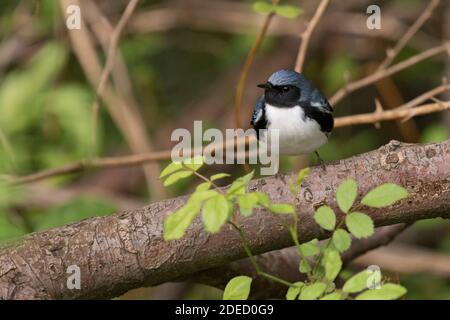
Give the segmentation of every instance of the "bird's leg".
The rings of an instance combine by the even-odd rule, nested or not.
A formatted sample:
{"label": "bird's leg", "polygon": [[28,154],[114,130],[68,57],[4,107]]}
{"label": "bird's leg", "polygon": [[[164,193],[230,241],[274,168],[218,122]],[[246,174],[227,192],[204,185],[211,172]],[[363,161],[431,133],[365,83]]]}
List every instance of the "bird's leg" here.
{"label": "bird's leg", "polygon": [[319,151],[315,151],[316,157],[317,155],[318,163],[322,168],[322,169],[326,170],[325,162],[323,160],[320,156],[318,152]]}

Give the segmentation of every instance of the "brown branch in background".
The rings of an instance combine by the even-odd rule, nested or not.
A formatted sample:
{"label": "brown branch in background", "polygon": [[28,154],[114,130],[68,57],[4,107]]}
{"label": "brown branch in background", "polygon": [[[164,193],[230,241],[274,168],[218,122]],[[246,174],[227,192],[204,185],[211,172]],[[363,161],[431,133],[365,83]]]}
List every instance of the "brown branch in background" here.
{"label": "brown branch in background", "polygon": [[429,58],[441,53],[445,52],[450,49],[450,42],[445,42],[445,43],[436,47],[427,50],[408,59],[391,66],[390,68],[382,69],[361,79],[351,82],[347,83],[344,87],[340,89],[329,99],[331,104],[335,106],[345,97],[349,94],[355,91],[372,84],[381,79],[403,70]]}
{"label": "brown branch in background", "polygon": [[[131,166],[140,165],[153,161],[167,160],[171,159],[171,150],[153,152],[119,157],[100,158],[81,161],[66,165],[61,167],[44,170],[28,175],[20,177],[9,177],[10,183],[19,184],[30,183],[60,175],[81,172],[90,169]],[[407,120],[413,117],[450,109],[450,101],[422,105],[411,109],[397,108],[392,110],[378,111],[371,113],[356,115],[339,117],[335,119],[335,127],[342,127],[354,125],[369,124],[375,124],[382,121],[399,120]],[[226,148],[227,144],[232,144],[237,145],[246,144],[250,141],[244,137],[233,141],[225,141],[225,143],[211,144],[206,147],[199,149],[194,149],[190,152],[183,153],[184,157],[199,153],[203,150],[207,148],[212,151],[221,148]]]}
{"label": "brown branch in background", "polygon": [[[197,217],[186,231],[184,237],[176,241],[164,241],[163,236],[163,224],[165,217],[185,204],[187,197],[183,196],[154,203],[141,209],[125,211],[112,215],[88,219],[53,229],[27,235],[22,239],[0,249],[0,299],[44,299],[109,298],[117,296],[133,288],[154,285],[185,277],[205,269],[214,268],[244,258],[246,254],[238,235],[230,226],[224,226],[218,233],[210,234],[204,231],[201,217]],[[313,167],[296,196],[299,218],[298,233],[300,244],[314,238],[323,239],[330,236],[314,222],[313,215],[317,206],[326,203],[338,212],[334,194],[342,179],[353,178],[358,182],[359,195],[365,194],[375,186],[388,182],[400,184],[409,191],[408,198],[388,208],[364,210],[372,218],[376,227],[401,223],[409,223],[417,220],[437,217],[450,218],[450,141],[424,145],[403,144],[397,141],[393,141],[379,149],[347,159],[330,163],[324,167]],[[291,216],[270,214],[264,208],[257,208],[250,217],[239,217],[239,224],[245,233],[252,251],[255,255],[292,246],[292,239],[283,225],[291,223]],[[278,177],[266,177],[252,181],[248,187],[250,191],[260,191],[268,194],[274,203],[289,203],[292,197],[287,182],[297,174],[291,174]],[[66,285],[67,279],[67,267],[76,264],[80,269],[83,278],[81,290],[69,290]],[[361,166],[371,170],[360,170]],[[420,171],[420,180],[416,178]]]}
{"label": "brown branch in background", "polygon": [[433,274],[450,280],[450,255],[444,253],[436,252],[432,250],[417,246],[398,244],[392,244],[391,246],[368,252],[355,260],[352,265],[357,267],[377,264],[384,273],[387,271],[405,274],[415,274],[422,273]]}
{"label": "brown branch in background", "polygon": [[106,57],[106,62],[102,71],[98,85],[96,91],[95,99],[93,105],[92,110],[93,114],[92,121],[93,124],[92,129],[92,151],[94,155],[96,154],[97,144],[96,140],[97,132],[97,125],[99,113],[100,105],[100,100],[103,100],[103,94],[115,61],[116,59],[117,49],[120,36],[126,24],[130,18],[134,11],[139,1],[140,0],[130,0],[125,9],[125,10],[116,26],[113,31],[110,38],[108,50]]}
{"label": "brown branch in background", "polygon": [[[257,52],[261,45],[266,34],[270,24],[275,14],[273,11],[266,16],[263,26],[261,29],[246,58],[241,72],[239,78],[236,88],[234,105],[235,128],[241,128],[241,119],[240,121],[242,99],[249,71]],[[272,0],[272,5],[277,5],[280,0]]]}
{"label": "brown branch in background", "polygon": [[383,121],[397,120],[401,120],[405,121],[417,116],[446,110],[450,108],[450,101],[445,102],[428,104],[414,108],[404,109],[399,109],[385,110],[381,112],[375,112],[371,113],[348,116],[339,117],[335,119],[335,127],[341,127],[353,125],[370,124],[374,124]]}
{"label": "brown branch in background", "polygon": [[431,0],[428,5],[419,17],[411,26],[407,31],[398,41],[394,47],[387,50],[386,54],[386,58],[378,65],[378,70],[384,69],[390,65],[395,58],[404,47],[430,17],[432,16],[433,12],[440,2],[440,0]]}
{"label": "brown branch in background", "polygon": [[295,66],[295,71],[300,73],[303,71],[303,67],[310,39],[313,32],[317,26],[322,16],[330,2],[330,0],[321,0],[313,17],[307,26],[306,30],[303,31],[300,36],[301,42],[299,48]]}
{"label": "brown branch in background", "polygon": [[[121,132],[132,152],[136,154],[152,151],[151,144],[148,139],[145,127],[140,115],[129,108],[130,104],[107,83],[104,90],[103,99],[114,122]],[[68,32],[73,50],[86,76],[92,87],[97,88],[102,71],[100,62],[97,56],[93,42],[87,28],[84,27],[79,30],[73,30]],[[165,192],[160,182],[157,178],[159,174],[159,166],[156,164],[150,164],[143,167],[149,191],[156,198],[163,198]],[[65,14],[65,10],[68,5],[73,4],[82,5],[78,0],[60,0],[61,11]],[[72,170],[70,164],[66,169]],[[84,168],[77,164],[75,167]],[[88,161],[82,161],[82,164]]]}

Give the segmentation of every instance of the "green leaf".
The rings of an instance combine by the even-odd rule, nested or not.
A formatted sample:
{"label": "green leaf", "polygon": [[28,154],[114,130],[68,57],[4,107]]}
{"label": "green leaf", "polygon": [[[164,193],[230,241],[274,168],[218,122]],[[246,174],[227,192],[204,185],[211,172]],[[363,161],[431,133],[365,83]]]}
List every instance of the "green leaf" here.
{"label": "green leaf", "polygon": [[373,273],[367,270],[364,270],[354,275],[346,281],[343,287],[343,291],[347,293],[356,293],[368,288],[368,282],[369,276]]}
{"label": "green leaf", "polygon": [[185,231],[189,226],[192,222],[200,210],[201,206],[196,202],[192,203],[188,203],[173,213],[166,217],[164,224],[164,240],[173,240],[180,239],[184,235]]}
{"label": "green leaf", "polygon": [[339,228],[340,229],[335,230],[332,237],[332,242],[334,246],[339,252],[343,252],[350,248],[351,242],[351,238],[347,231]]}
{"label": "green leaf", "polygon": [[194,171],[196,171],[200,169],[203,165],[205,161],[205,159],[203,156],[199,155],[197,156],[192,157],[194,158],[188,158],[184,160],[183,159],[183,164],[188,168]]}
{"label": "green leaf", "polygon": [[226,286],[224,290],[223,300],[246,300],[250,292],[252,278],[245,276],[238,276],[231,279]]}
{"label": "green leaf", "polygon": [[357,194],[358,186],[356,181],[352,179],[348,179],[341,183],[338,188],[336,192],[336,199],[339,207],[344,213],[348,213],[349,210],[352,206],[357,196]]}
{"label": "green leaf", "polygon": [[200,184],[196,187],[196,192],[201,192],[206,191],[211,187],[211,183],[209,182],[204,182]]}
{"label": "green leaf", "polygon": [[374,233],[374,225],[372,219],[367,215],[363,213],[358,212],[354,212],[346,216],[346,220],[345,220],[347,227],[351,234],[357,238],[366,238],[370,236]]}
{"label": "green leaf", "polygon": [[299,265],[299,272],[302,273],[307,273],[311,271],[312,269],[311,265],[309,263],[306,259],[301,259]]}
{"label": "green leaf", "polygon": [[302,244],[300,246],[300,250],[302,254],[302,256],[307,257],[313,256],[318,254],[320,251],[319,247],[318,246],[318,240],[316,239],[314,239],[310,241]]}
{"label": "green leaf", "polygon": [[336,278],[340,271],[342,267],[342,261],[340,255],[336,250],[329,249],[325,251],[324,258],[325,276],[328,280],[332,281]]}
{"label": "green leaf", "polygon": [[309,171],[310,171],[309,167],[308,167],[301,169],[297,176],[296,181],[296,185],[299,186],[301,185],[305,178],[309,175]]}
{"label": "green leaf", "polygon": [[365,291],[357,296],[355,299],[358,300],[392,300],[397,299],[404,295],[408,291],[403,286],[390,283],[381,285],[380,289],[372,289]]}
{"label": "green leaf", "polygon": [[219,174],[215,174],[210,177],[210,180],[213,181],[220,179],[225,178],[230,176],[230,174],[224,173],[217,173]]}
{"label": "green leaf", "polygon": [[254,193],[248,193],[238,197],[238,203],[240,211],[240,214],[244,216],[250,216],[252,213],[253,208],[257,207],[258,201],[258,195]]}
{"label": "green leaf", "polygon": [[257,191],[258,192],[253,192],[257,195],[258,199],[258,203],[263,206],[267,208],[270,207],[271,203],[269,196],[263,192]]}
{"label": "green leaf", "polygon": [[254,170],[248,174],[242,177],[237,178],[231,185],[227,192],[228,195],[237,194],[244,194],[247,186],[254,174]]}
{"label": "green leaf", "polygon": [[344,298],[342,294],[342,293],[336,291],[322,297],[320,300],[343,300]]}
{"label": "green leaf", "polygon": [[282,16],[286,18],[293,19],[299,16],[302,12],[301,8],[297,7],[298,6],[284,5],[279,5],[275,7],[275,10],[276,14]]}
{"label": "green leaf", "polygon": [[169,176],[164,182],[163,185],[165,186],[169,186],[177,182],[182,179],[186,178],[192,175],[194,173],[191,171],[186,171],[182,170],[184,171],[178,171]]}
{"label": "green leaf", "polygon": [[205,201],[202,212],[202,219],[206,230],[212,233],[218,232],[222,226],[227,220],[229,216],[230,210],[230,205],[228,201],[224,195],[219,194]]}
{"label": "green leaf", "polygon": [[325,291],[327,287],[326,283],[321,282],[317,282],[312,284],[306,285],[302,288],[299,298],[301,300],[315,300],[321,296]]}
{"label": "green leaf", "polygon": [[182,162],[171,162],[169,165],[164,168],[160,175],[160,179],[161,178],[168,175],[173,173],[182,169],[183,167],[181,163]]}
{"label": "green leaf", "polygon": [[294,207],[290,204],[271,204],[269,208],[273,213],[278,214],[292,214],[295,212]]}
{"label": "green leaf", "polygon": [[262,1],[258,1],[253,4],[253,10],[258,13],[262,14],[266,14],[270,13],[274,11],[274,5],[273,5],[270,3]]}
{"label": "green leaf", "polygon": [[304,285],[304,283],[302,282],[296,282],[295,281],[294,286],[290,286],[286,294],[286,300],[296,300],[301,290],[301,289]]}
{"label": "green leaf", "polygon": [[408,195],[408,191],[404,188],[398,185],[391,183],[386,183],[376,187],[367,193],[361,201],[361,203],[367,206],[376,208],[380,208],[389,206],[400,200],[405,199]]}
{"label": "green leaf", "polygon": [[322,206],[317,209],[317,210],[314,215],[314,218],[316,222],[317,223],[324,229],[330,231],[334,229],[336,221],[336,217],[335,214],[332,209],[328,206]]}

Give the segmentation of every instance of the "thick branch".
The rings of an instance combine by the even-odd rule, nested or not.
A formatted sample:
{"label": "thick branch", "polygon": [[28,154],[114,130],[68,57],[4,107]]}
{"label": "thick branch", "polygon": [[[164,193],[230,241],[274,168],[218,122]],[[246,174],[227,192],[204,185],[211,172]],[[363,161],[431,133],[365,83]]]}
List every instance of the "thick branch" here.
{"label": "thick branch", "polygon": [[[163,240],[163,221],[166,216],[181,206],[185,202],[186,196],[154,203],[142,209],[123,212],[110,216],[94,218],[47,231],[29,235],[19,242],[0,249],[0,298],[16,299],[83,298],[108,298],[117,296],[133,288],[166,282],[243,258],[245,254],[236,231],[226,225],[218,234],[209,234],[204,231],[200,219],[196,219],[181,240],[167,242]],[[427,145],[412,145],[393,141],[377,150],[324,166],[312,168],[297,196],[297,203],[300,221],[298,230],[299,240],[303,242],[316,238],[323,238],[327,236],[312,219],[315,208],[325,203],[337,210],[334,196],[337,185],[344,179],[351,177],[358,181],[360,197],[374,186],[384,182],[398,183],[408,189],[410,197],[387,209],[366,209],[378,226],[412,222],[420,219],[438,217],[450,218],[450,141]],[[290,217],[271,214],[259,208],[252,216],[240,219],[239,223],[246,234],[254,255],[291,246],[291,239],[284,225]],[[291,176],[262,178],[251,182],[249,189],[266,192],[275,203],[290,202],[290,191],[286,182]],[[81,271],[81,290],[67,290],[67,267],[77,265]]]}

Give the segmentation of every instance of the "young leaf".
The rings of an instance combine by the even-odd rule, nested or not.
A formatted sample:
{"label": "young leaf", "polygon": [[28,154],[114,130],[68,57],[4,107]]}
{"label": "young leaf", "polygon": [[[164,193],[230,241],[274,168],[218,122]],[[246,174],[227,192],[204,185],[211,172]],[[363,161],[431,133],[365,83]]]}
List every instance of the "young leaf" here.
{"label": "young leaf", "polygon": [[299,264],[299,272],[302,273],[307,273],[311,271],[312,269],[312,268],[309,263],[306,259],[301,259],[301,260]]}
{"label": "young leaf", "polygon": [[339,228],[340,229],[335,230],[332,237],[332,242],[334,246],[339,252],[343,252],[350,248],[351,242],[351,238],[347,231]]}
{"label": "young leaf", "polygon": [[358,238],[366,238],[370,236],[374,233],[374,225],[372,219],[367,215],[363,213],[357,212],[353,212],[347,216],[345,221],[348,229],[352,235]]}
{"label": "young leaf", "polygon": [[324,255],[325,276],[328,280],[332,281],[336,278],[340,271],[342,267],[342,261],[340,256],[338,252],[335,250],[327,249]]}
{"label": "young leaf", "polygon": [[301,289],[304,285],[304,283],[302,282],[296,282],[295,281],[294,286],[290,286],[286,294],[286,300],[296,300],[301,290]]}
{"label": "young leaf", "polygon": [[322,297],[320,300],[343,300],[344,298],[342,294],[342,293],[335,291]]}
{"label": "young leaf", "polygon": [[192,175],[193,173],[192,171],[188,171],[182,170],[183,171],[178,171],[172,174],[165,180],[163,184],[164,186],[168,186],[173,184],[180,180],[188,177]]}
{"label": "young leaf", "polygon": [[278,214],[292,214],[295,212],[294,207],[290,204],[271,204],[269,208],[273,213]]}
{"label": "young leaf", "polygon": [[199,155],[192,158],[188,158],[184,160],[183,159],[183,164],[188,168],[194,171],[196,171],[200,169],[203,165],[205,161],[205,159],[203,156]]}
{"label": "young leaf", "polygon": [[160,175],[160,179],[161,178],[182,169],[183,167],[181,163],[179,162],[171,162],[169,165],[164,168]]}
{"label": "young leaf", "polygon": [[211,187],[211,183],[209,182],[204,182],[200,184],[195,188],[196,192],[202,192],[207,190]]}
{"label": "young leaf", "polygon": [[231,279],[226,286],[224,290],[223,300],[246,300],[250,292],[252,278],[245,276],[238,276]]}
{"label": "young leaf", "polygon": [[308,167],[301,169],[297,176],[296,181],[296,185],[299,186],[300,186],[309,173],[309,167]]}
{"label": "young leaf", "polygon": [[270,199],[266,193],[258,191],[257,192],[253,192],[257,195],[258,199],[258,203],[264,207],[270,207],[271,203]]}
{"label": "young leaf", "polygon": [[284,5],[278,5],[280,6],[276,6],[275,9],[276,14],[282,16],[286,18],[293,19],[300,15],[301,11],[302,12],[301,8],[297,7],[298,6]]}
{"label": "young leaf", "polygon": [[254,193],[248,193],[238,197],[238,203],[240,210],[240,214],[244,216],[250,216],[252,213],[253,208],[257,206],[258,202],[258,197],[259,196]]}
{"label": "young leaf", "polygon": [[218,232],[222,226],[227,220],[229,216],[230,210],[230,205],[227,199],[223,195],[219,194],[218,195],[209,199],[205,201],[202,212],[202,219],[206,230],[212,233]]}
{"label": "young leaf", "polygon": [[224,173],[217,173],[219,174],[215,174],[210,177],[210,180],[213,181],[220,179],[225,178],[230,176],[230,174]]}
{"label": "young leaf", "polygon": [[408,191],[404,188],[398,185],[391,183],[386,183],[376,187],[367,193],[361,201],[361,203],[367,206],[376,208],[380,208],[389,206],[400,200],[405,199],[408,195]]}
{"label": "young leaf", "polygon": [[335,214],[331,208],[327,206],[322,206],[317,209],[317,210],[314,215],[314,217],[315,221],[324,229],[330,231],[334,229],[336,221],[336,217]]}
{"label": "young leaf", "polygon": [[339,207],[344,213],[348,213],[349,210],[352,206],[357,196],[357,192],[358,188],[357,183],[356,181],[352,179],[348,179],[341,183],[338,187],[336,193],[336,199]]}
{"label": "young leaf", "polygon": [[164,223],[164,240],[174,240],[179,239],[183,236],[185,231],[189,226],[192,222],[200,210],[201,207],[199,203],[195,202],[188,202],[188,203],[176,211],[165,218]]}
{"label": "young leaf", "polygon": [[253,10],[258,13],[265,14],[272,13],[270,12],[274,11],[274,6],[271,4],[267,2],[262,1],[258,1],[253,4]]}
{"label": "young leaf", "polygon": [[237,194],[244,194],[247,185],[253,177],[254,171],[253,171],[248,174],[244,176],[237,178],[231,185],[227,192],[228,195]]}
{"label": "young leaf", "polygon": [[326,283],[320,282],[316,282],[316,283],[305,285],[302,289],[299,298],[301,300],[315,300],[321,296],[325,291],[327,287]]}
{"label": "young leaf", "polygon": [[367,290],[360,294],[354,299],[358,300],[392,300],[397,299],[404,295],[407,291],[403,286],[390,283],[381,285],[380,289],[373,289]]}
{"label": "young leaf", "polygon": [[316,239],[314,239],[310,241],[302,244],[300,246],[300,250],[302,254],[302,256],[307,257],[313,256],[319,253],[320,251],[318,245],[318,240]]}
{"label": "young leaf", "polygon": [[369,276],[373,273],[367,270],[364,270],[354,275],[346,281],[343,287],[343,291],[347,293],[356,293],[368,288],[368,282]]}

